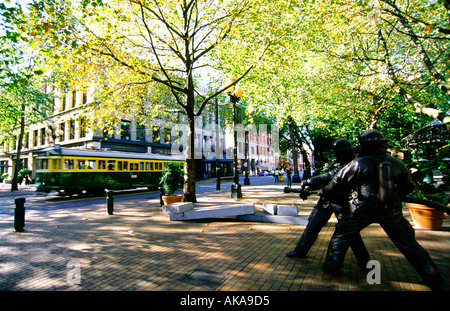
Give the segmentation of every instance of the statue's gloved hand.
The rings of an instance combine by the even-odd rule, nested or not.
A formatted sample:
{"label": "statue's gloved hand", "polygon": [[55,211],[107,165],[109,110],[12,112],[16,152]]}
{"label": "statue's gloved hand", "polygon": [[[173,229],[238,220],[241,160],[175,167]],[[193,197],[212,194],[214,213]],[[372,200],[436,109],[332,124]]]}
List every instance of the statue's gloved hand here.
{"label": "statue's gloved hand", "polygon": [[303,188],[303,185],[300,191],[299,197],[303,199],[304,200],[306,200],[311,193],[310,187],[308,186],[304,186]]}

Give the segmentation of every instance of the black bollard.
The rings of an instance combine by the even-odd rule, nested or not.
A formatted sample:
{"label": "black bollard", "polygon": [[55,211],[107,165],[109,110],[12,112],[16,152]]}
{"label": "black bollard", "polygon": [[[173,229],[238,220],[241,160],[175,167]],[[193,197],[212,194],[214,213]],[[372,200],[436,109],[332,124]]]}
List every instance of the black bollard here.
{"label": "black bollard", "polygon": [[15,205],[16,205],[14,213],[14,228],[16,232],[22,232],[24,231],[25,221],[25,205],[24,207],[25,202],[25,198],[21,197],[19,197],[15,199]]}
{"label": "black bollard", "polygon": [[107,205],[107,211],[108,215],[113,215],[114,210],[113,195],[113,190],[106,190],[106,194],[107,198],[106,197]]}
{"label": "black bollard", "polygon": [[160,206],[163,206],[164,204],[164,202],[162,198],[165,194],[165,190],[164,190],[163,186],[160,186]]}

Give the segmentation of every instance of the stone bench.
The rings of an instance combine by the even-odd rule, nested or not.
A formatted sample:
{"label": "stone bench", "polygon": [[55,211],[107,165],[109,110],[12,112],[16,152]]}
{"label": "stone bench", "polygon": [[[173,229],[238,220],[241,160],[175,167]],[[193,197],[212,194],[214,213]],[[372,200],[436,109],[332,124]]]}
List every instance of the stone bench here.
{"label": "stone bench", "polygon": [[252,222],[275,223],[283,224],[302,225],[306,226],[308,223],[308,216],[287,216],[273,215],[262,213],[258,213],[251,215],[241,215],[237,216],[237,220],[242,221]]}
{"label": "stone bench", "polygon": [[189,209],[189,206],[166,207],[166,210],[169,210],[170,220],[172,221],[189,220],[209,218],[223,217],[243,215],[250,215],[255,213],[255,209],[254,204],[235,204],[231,205],[223,205],[213,206],[198,208],[193,208]]}
{"label": "stone bench", "polygon": [[167,205],[164,205],[162,208],[162,212],[165,213],[181,213],[186,211],[193,210],[194,206],[192,202],[180,202],[171,204]]}
{"label": "stone bench", "polygon": [[162,207],[164,213],[169,213],[170,219],[172,221],[178,221],[199,219],[223,217],[233,216],[237,216],[237,220],[242,221],[273,223],[282,223],[287,224],[306,225],[308,221],[308,216],[298,216],[298,208],[294,205],[286,205],[264,204],[263,208],[263,212],[255,213],[255,209],[254,204],[237,204],[212,206],[199,208],[195,208],[192,202],[183,202],[181,203],[175,203]]}
{"label": "stone bench", "polygon": [[263,208],[264,213],[267,214],[271,215],[288,216],[298,216],[298,210],[297,206],[293,205],[280,205],[270,204],[264,203]]}
{"label": "stone bench", "polygon": [[250,215],[243,215],[237,216],[237,219],[241,221],[258,222],[273,223],[277,223],[299,225],[307,225],[309,216],[298,216],[298,207],[294,205],[280,205],[264,203],[263,208],[263,212],[257,213]]}

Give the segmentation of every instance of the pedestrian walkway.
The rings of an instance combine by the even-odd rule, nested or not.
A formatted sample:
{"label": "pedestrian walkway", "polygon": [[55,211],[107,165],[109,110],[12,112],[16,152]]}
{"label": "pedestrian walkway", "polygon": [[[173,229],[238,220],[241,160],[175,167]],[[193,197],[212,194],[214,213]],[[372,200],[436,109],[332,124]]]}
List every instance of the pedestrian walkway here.
{"label": "pedestrian walkway", "polygon": [[36,185],[32,184],[28,185],[22,184],[23,185],[18,185],[18,191],[15,191],[11,192],[11,184],[6,184],[2,182],[1,184],[0,182],[0,196],[17,196],[17,194],[21,194],[32,195],[36,189]]}
{"label": "pedestrian walkway", "polygon": [[[368,284],[366,272],[359,270],[353,254],[349,251],[339,275],[333,277],[324,273],[321,268],[325,258],[327,245],[337,220],[333,217],[323,230],[306,259],[286,258],[285,253],[293,248],[306,226],[270,223],[241,222],[233,218],[222,218],[191,221],[170,221],[168,214],[162,214],[158,199],[147,199],[133,200],[130,195],[130,201],[114,205],[114,215],[106,215],[106,204],[96,204],[81,208],[38,211],[27,205],[25,232],[18,233],[13,230],[13,216],[0,213],[0,290],[5,291],[355,291],[429,291],[418,275],[389,239],[380,226],[375,224],[362,231],[362,236],[372,258],[380,263],[380,284]],[[303,202],[295,193],[283,193],[284,183],[242,186],[243,199],[230,199],[229,189],[222,188],[221,192],[211,191],[198,196],[196,207],[221,204],[244,203],[254,203],[257,210],[262,210],[263,203],[299,205],[299,214],[308,216],[318,198],[314,196]],[[419,243],[427,249],[447,281],[445,290],[449,290],[450,270],[450,222],[447,214],[441,231],[416,230],[416,236]],[[0,206],[4,200],[12,200],[13,196],[0,191]],[[410,221],[409,212],[405,209],[405,214]]]}

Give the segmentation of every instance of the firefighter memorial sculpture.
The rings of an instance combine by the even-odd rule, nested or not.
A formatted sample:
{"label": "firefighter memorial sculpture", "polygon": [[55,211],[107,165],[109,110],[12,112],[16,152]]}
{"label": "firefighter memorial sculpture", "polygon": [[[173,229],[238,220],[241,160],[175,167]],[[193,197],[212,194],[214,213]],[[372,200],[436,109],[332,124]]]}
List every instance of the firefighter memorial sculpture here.
{"label": "firefighter memorial sculpture", "polygon": [[322,189],[322,194],[325,199],[331,201],[335,198],[343,197],[351,197],[349,211],[342,214],[341,218],[337,224],[329,245],[323,268],[325,272],[333,274],[338,272],[344,260],[345,255],[353,237],[366,227],[373,223],[379,223],[392,241],[402,253],[428,286],[433,290],[441,290],[444,282],[443,278],[426,250],[416,241],[414,229],[402,214],[402,201],[414,188],[414,184],[408,170],[402,162],[387,154],[387,141],[379,131],[369,130],[360,135],[359,139],[361,147],[358,157],[340,170],[328,184]]}
{"label": "firefighter memorial sculpture", "polygon": [[[334,212],[340,218],[341,213],[349,208],[348,199],[330,200],[321,196],[310,215],[308,219],[308,223],[303,233],[294,249],[286,254],[287,257],[293,257],[304,258],[307,254],[315,242],[321,230],[326,224]],[[354,159],[354,151],[355,147],[346,139],[340,138],[333,142],[333,149],[334,157],[332,165],[321,175],[311,178],[302,182],[299,196],[304,200],[312,193],[310,191],[321,189],[329,183],[337,172],[341,170],[347,163]],[[360,267],[365,269],[366,265],[369,260],[369,254],[359,234],[357,233],[349,239],[349,243]]]}

